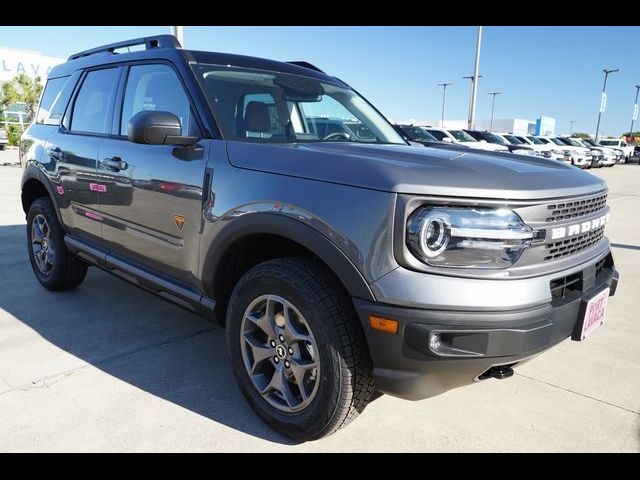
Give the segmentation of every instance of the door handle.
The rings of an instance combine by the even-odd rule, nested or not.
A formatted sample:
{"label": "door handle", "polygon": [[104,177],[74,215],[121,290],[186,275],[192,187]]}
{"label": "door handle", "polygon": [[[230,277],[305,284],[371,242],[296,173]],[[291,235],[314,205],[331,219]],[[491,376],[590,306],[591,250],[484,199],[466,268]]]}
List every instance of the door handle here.
{"label": "door handle", "polygon": [[62,150],[58,147],[54,147],[47,149],[47,154],[53,159],[58,161],[62,159],[63,158],[63,154]]}
{"label": "door handle", "polygon": [[116,171],[124,170],[128,168],[128,164],[119,157],[111,157],[113,158],[107,158],[102,160],[101,165]]}

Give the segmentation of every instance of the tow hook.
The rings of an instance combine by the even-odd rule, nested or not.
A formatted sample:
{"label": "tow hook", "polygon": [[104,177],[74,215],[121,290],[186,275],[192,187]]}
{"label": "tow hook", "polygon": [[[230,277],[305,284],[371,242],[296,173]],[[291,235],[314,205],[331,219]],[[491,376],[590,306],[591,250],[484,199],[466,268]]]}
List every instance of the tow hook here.
{"label": "tow hook", "polygon": [[496,366],[492,367],[478,377],[481,381],[488,378],[505,379],[514,375],[514,371],[511,366],[503,365],[501,366]]}

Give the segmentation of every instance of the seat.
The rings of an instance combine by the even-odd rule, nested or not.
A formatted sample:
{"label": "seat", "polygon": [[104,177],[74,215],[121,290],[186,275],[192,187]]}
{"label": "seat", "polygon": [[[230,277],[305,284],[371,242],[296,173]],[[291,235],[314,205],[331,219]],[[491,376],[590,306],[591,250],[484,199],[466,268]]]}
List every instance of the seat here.
{"label": "seat", "polygon": [[243,136],[246,136],[246,132],[250,132],[265,133],[271,131],[271,121],[268,106],[266,103],[257,101],[250,101],[247,105],[245,110],[244,117]]}

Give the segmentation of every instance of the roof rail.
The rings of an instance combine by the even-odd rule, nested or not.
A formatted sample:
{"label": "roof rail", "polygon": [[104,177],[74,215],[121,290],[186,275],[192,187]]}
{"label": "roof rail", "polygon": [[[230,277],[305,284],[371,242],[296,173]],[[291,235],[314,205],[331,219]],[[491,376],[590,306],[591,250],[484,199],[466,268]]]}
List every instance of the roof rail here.
{"label": "roof rail", "polygon": [[101,53],[114,53],[114,50],[139,45],[145,45],[147,50],[154,48],[181,48],[181,44],[174,35],[160,35],[149,37],[145,37],[114,43],[79,52],[68,57],[68,61],[74,60],[83,57]]}
{"label": "roof rail", "polygon": [[308,62],[304,61],[288,61],[286,63],[295,65],[309,69],[317,71],[321,73],[326,73],[314,65]]}

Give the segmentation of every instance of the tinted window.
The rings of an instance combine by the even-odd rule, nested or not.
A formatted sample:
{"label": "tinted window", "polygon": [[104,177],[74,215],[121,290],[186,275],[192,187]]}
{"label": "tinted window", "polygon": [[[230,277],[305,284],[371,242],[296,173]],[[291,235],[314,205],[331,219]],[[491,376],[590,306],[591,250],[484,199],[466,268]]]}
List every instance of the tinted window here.
{"label": "tinted window", "polygon": [[136,113],[147,110],[169,112],[175,114],[181,122],[183,135],[197,135],[194,131],[195,127],[188,98],[179,79],[170,66],[157,64],[155,65],[142,65],[132,66],[129,72],[127,83],[121,119],[120,134],[127,135],[129,121]]}
{"label": "tinted window", "polygon": [[75,131],[93,133],[106,133],[110,130],[109,125],[111,120],[108,116],[109,105],[116,89],[118,78],[118,69],[112,68],[89,72],[84,81],[76,98],[73,110],[70,130]]}
{"label": "tinted window", "polygon": [[448,136],[444,133],[444,132],[436,130],[428,130],[428,132],[432,134],[437,140],[443,141],[444,138]]}
{"label": "tinted window", "polygon": [[69,81],[70,77],[67,76],[48,80],[45,87],[40,103],[37,116],[36,123],[40,124],[59,125],[63,114],[71,94],[73,85]]}

